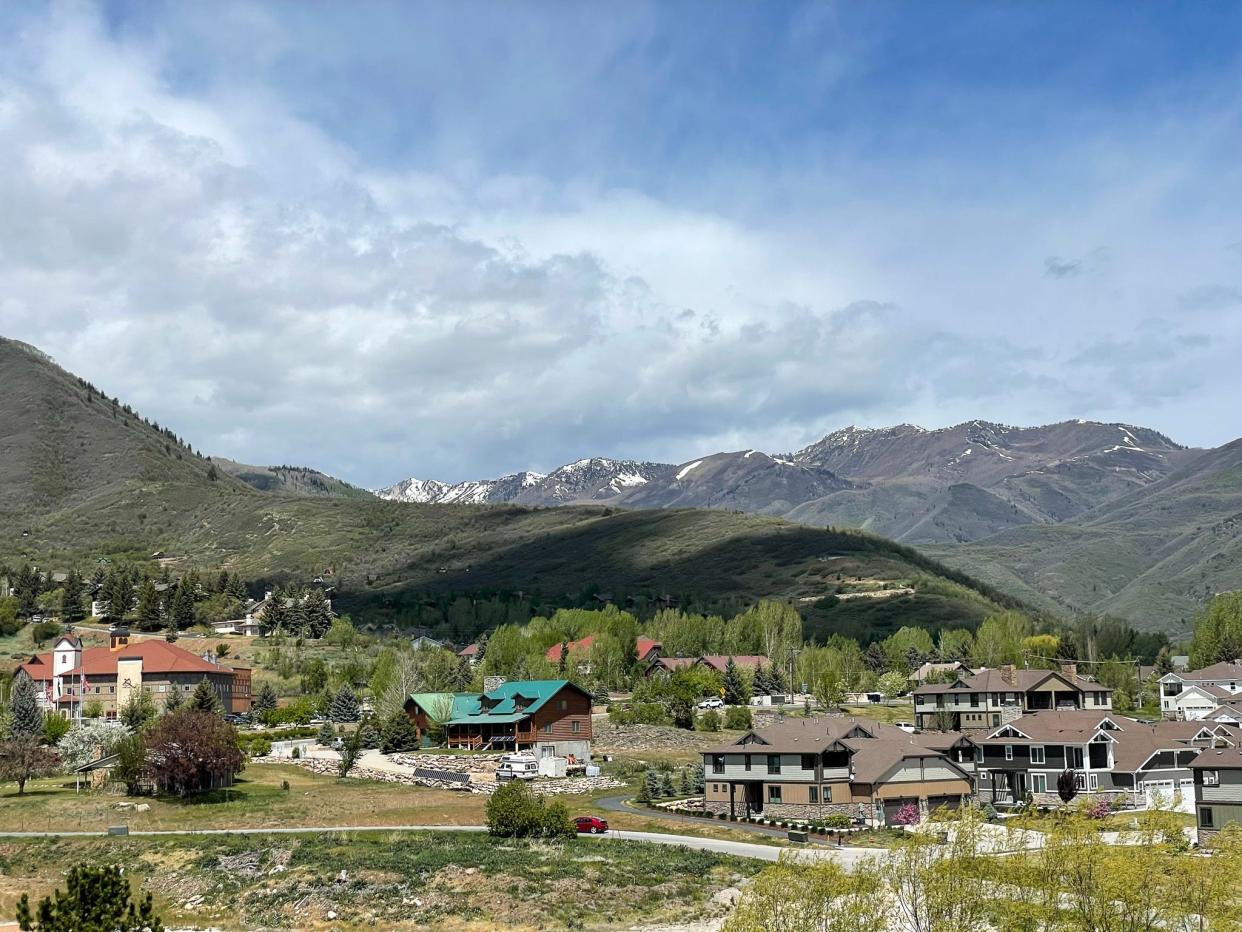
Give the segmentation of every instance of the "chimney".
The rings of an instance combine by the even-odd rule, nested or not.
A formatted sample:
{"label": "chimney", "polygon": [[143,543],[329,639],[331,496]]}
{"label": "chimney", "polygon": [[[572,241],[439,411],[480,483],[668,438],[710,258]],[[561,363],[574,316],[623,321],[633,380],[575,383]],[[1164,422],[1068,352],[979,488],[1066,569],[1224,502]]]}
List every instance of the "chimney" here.
{"label": "chimney", "polygon": [[118,625],[109,630],[109,646],[111,651],[118,651],[128,646],[130,633],[127,627]]}
{"label": "chimney", "polygon": [[1066,677],[1077,677],[1077,667],[1075,662],[1066,661],[1061,663],[1061,671]]}
{"label": "chimney", "polygon": [[1017,684],[1017,672],[1015,664],[1003,664],[1000,668],[1000,673],[1002,681],[1011,686],[1016,688]]}

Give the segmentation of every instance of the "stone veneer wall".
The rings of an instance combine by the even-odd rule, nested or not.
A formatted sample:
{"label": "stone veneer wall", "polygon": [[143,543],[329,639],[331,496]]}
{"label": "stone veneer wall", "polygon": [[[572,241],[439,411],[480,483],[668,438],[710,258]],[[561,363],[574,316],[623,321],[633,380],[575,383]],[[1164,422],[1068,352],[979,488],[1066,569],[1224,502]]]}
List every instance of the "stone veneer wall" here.
{"label": "stone veneer wall", "polygon": [[[759,815],[766,818],[818,820],[836,814],[843,814],[853,818],[867,818],[869,806],[857,803],[843,804],[783,804],[767,803]],[[729,801],[707,800],[703,803],[705,810],[714,813],[729,813]],[[743,816],[745,811],[744,806],[739,802],[735,804],[734,812],[739,818]]]}

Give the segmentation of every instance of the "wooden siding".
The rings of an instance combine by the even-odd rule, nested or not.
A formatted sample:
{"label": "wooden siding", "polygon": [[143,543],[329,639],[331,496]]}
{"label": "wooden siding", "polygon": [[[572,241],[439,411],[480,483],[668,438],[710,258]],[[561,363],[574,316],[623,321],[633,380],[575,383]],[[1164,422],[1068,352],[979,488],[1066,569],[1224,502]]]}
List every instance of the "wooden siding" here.
{"label": "wooden siding", "polygon": [[[592,740],[591,699],[571,686],[564,686],[538,710],[534,714],[528,722],[522,722],[523,729],[533,724],[535,731],[535,740],[539,742],[559,741]],[[574,731],[574,722],[578,722],[578,730]],[[560,708],[563,701],[565,708]]]}

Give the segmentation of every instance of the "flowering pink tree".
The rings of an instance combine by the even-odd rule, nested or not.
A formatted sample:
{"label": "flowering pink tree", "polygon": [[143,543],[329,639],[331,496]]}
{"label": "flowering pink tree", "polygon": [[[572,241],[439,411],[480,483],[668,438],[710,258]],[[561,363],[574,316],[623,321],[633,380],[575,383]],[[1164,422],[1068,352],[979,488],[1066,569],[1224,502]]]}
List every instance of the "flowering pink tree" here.
{"label": "flowering pink tree", "polygon": [[903,826],[914,825],[920,823],[920,814],[917,805],[912,803],[908,803],[899,808],[893,818],[894,824]]}
{"label": "flowering pink tree", "polygon": [[1088,818],[1100,821],[1112,813],[1112,807],[1109,800],[1103,799],[1098,799],[1087,803],[1083,811]]}

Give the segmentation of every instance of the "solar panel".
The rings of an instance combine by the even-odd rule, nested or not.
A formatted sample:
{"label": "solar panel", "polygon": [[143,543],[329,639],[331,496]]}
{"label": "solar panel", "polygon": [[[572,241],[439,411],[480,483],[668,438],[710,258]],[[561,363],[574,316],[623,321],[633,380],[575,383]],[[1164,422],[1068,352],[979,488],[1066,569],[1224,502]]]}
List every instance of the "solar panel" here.
{"label": "solar panel", "polygon": [[469,775],[461,772],[441,770],[426,768],[416,768],[414,772],[415,777],[422,779],[434,780],[444,782],[460,783],[464,784],[469,782]]}

